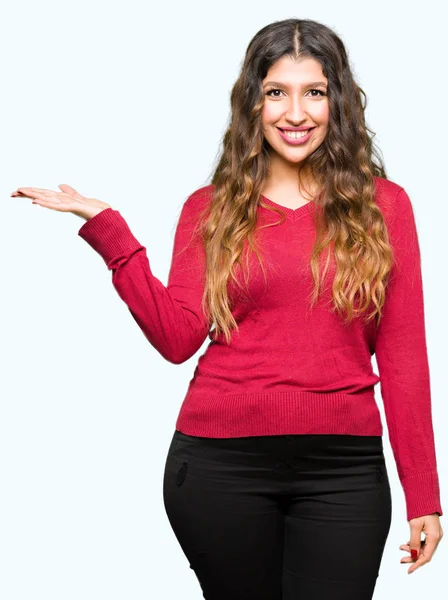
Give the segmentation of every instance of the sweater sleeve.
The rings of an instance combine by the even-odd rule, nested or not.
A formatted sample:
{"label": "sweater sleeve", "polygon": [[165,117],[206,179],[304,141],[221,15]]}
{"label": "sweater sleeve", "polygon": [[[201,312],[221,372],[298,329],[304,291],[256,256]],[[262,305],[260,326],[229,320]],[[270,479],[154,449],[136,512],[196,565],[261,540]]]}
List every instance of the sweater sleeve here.
{"label": "sweater sleeve", "polygon": [[375,351],[380,379],[380,387],[391,446],[405,498],[408,520],[437,512],[442,515],[432,419],[430,377],[426,342],[423,293],[420,250],[412,204],[405,190],[400,187],[393,208],[393,214],[388,225],[389,239],[395,255],[395,261],[387,288],[383,315],[378,327]]}
{"label": "sweater sleeve", "polygon": [[135,238],[125,220],[117,209],[107,208],[85,222],[78,231],[78,235],[82,238],[97,252],[101,255],[112,275],[112,282],[117,292],[126,305],[148,341],[167,360],[175,364],[180,364],[194,355],[199,349],[209,333],[209,325],[202,312],[201,303],[204,286],[204,275],[205,253],[198,236],[192,237],[195,221],[192,210],[188,205],[188,199],[182,207],[174,238],[171,265],[166,286],[152,273],[145,247]]}

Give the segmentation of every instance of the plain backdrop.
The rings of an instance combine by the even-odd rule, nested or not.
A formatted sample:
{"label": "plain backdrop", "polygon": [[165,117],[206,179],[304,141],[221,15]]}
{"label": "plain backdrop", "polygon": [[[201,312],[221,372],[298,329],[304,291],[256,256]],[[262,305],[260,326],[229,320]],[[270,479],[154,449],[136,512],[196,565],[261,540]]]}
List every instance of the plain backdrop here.
{"label": "plain backdrop", "polygon": [[[77,235],[83,219],[30,204],[30,199],[9,197],[12,191],[23,186],[55,189],[63,182],[118,209],[146,249],[153,272],[166,286],[176,221],[187,196],[209,182],[230,112],[229,95],[251,36],[268,23],[290,17],[313,18],[333,28],[345,42],[355,75],[368,97],[367,120],[384,157],[389,178],[406,189],[413,203],[421,245],[435,436],[443,505],[447,470],[446,312],[447,212],[446,24],[442,2],[379,2],[365,6],[355,2],[169,2],[77,0],[2,0],[0,12],[1,124],[0,158],[1,230],[0,525],[0,596],[1,600],[201,599],[200,587],[172,531],[162,502],[162,482],[166,456],[181,404],[201,350],[183,365],[168,364],[149,344],[111,284],[111,275],[101,257]],[[375,593],[376,600],[441,598],[448,556],[444,538],[430,563],[409,576],[398,546],[410,539],[404,501],[385,426],[384,444],[393,496],[393,519]],[[378,384],[375,394],[385,423]]]}

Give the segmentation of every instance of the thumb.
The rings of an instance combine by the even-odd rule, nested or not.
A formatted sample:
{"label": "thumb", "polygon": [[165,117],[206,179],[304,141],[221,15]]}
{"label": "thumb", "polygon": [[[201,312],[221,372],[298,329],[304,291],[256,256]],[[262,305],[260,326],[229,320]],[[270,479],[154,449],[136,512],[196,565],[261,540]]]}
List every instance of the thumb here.
{"label": "thumb", "polygon": [[79,192],[69,185],[65,184],[61,184],[57,186],[64,192],[80,200],[84,198]]}
{"label": "thumb", "polygon": [[411,525],[411,536],[409,544],[410,548],[411,556],[413,560],[417,560],[419,556],[421,548],[421,532],[422,528],[420,524]]}

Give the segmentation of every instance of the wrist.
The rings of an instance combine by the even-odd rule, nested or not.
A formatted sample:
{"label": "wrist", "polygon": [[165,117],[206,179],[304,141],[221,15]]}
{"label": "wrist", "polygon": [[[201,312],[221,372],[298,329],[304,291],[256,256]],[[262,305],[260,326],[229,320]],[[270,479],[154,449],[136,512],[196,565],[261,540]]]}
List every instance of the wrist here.
{"label": "wrist", "polygon": [[89,208],[88,212],[84,211],[82,211],[84,212],[78,216],[81,216],[85,221],[89,220],[97,215],[104,210],[108,208],[113,208],[109,205],[100,208],[96,207],[93,207]]}

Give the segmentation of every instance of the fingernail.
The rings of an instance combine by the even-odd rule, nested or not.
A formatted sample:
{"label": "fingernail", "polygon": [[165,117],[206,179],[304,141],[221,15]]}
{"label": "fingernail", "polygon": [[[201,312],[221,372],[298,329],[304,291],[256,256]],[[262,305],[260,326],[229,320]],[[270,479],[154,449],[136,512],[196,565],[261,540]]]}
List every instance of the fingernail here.
{"label": "fingernail", "polygon": [[418,554],[417,555],[417,550],[413,549],[411,551],[411,555],[413,560],[417,560]]}

